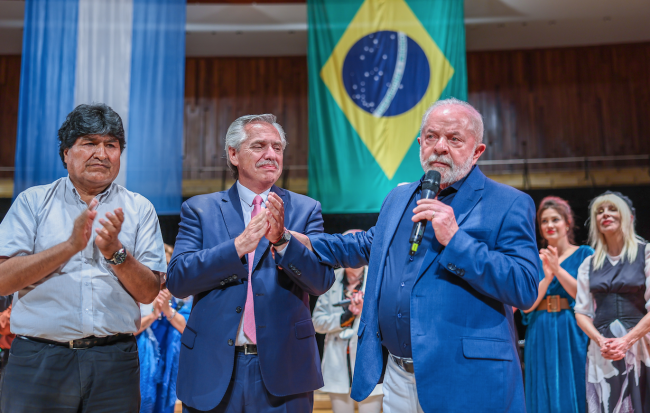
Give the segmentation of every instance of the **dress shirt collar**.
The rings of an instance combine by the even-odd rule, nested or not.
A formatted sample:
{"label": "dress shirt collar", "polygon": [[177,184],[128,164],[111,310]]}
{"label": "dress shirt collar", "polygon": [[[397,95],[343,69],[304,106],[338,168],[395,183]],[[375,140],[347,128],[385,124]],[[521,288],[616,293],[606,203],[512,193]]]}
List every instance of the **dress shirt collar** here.
{"label": "dress shirt collar", "polygon": [[270,192],[270,188],[260,194],[255,193],[249,189],[244,186],[237,180],[236,184],[239,196],[241,201],[245,203],[248,206],[252,208],[254,198],[258,195],[262,197],[264,203],[266,204],[269,192]]}
{"label": "dress shirt collar", "polygon": [[[439,191],[439,197],[441,197],[451,194],[449,193],[459,192],[460,188],[476,167],[476,165],[473,165],[469,172],[462,178],[443,190]],[[421,177],[419,186],[417,191],[421,191],[423,181],[426,175],[426,174]]]}
{"label": "dress shirt collar", "polygon": [[[103,201],[109,196],[113,189],[116,184],[112,181],[111,184],[102,192],[96,196],[97,200],[101,203]],[[65,179],[65,185],[67,190],[73,193],[75,197],[79,200],[81,200],[80,196],[76,188],[70,179],[68,175]]]}

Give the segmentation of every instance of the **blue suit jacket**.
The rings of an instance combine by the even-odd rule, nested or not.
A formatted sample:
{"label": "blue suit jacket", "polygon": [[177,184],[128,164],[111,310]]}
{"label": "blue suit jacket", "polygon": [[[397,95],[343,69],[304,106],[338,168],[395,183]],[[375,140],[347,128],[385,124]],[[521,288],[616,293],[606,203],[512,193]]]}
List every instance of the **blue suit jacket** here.
{"label": "blue suit jacket", "polygon": [[[181,340],[180,364],[177,385],[178,396],[186,404],[200,410],[211,410],[222,400],[232,375],[235,356],[235,341],[247,294],[248,264],[237,255],[233,240],[245,230],[238,189],[234,185],[227,191],[194,197],[182,204],[181,221],[173,255],[168,268],[167,285],[172,294],[179,297],[195,295],[192,311]],[[263,238],[256,249],[252,277],[259,360],[264,385],[275,396],[284,396],[312,391],[323,386],[319,356],[307,295],[321,295],[331,287],[335,279],[332,268],[321,264],[304,246],[295,240],[290,241],[283,256],[272,257],[267,239]],[[285,209],[285,227],[309,235],[323,233],[323,222],[320,205],[317,201],[273,186],[271,190],[283,198]]]}
{"label": "blue suit jacket", "polygon": [[[525,412],[522,374],[517,355],[512,306],[528,309],[538,296],[537,267],[538,257],[534,228],[535,205],[528,195],[489,179],[476,167],[470,174],[451,203],[460,229],[445,248],[436,242],[427,250],[410,297],[412,351],[419,400],[424,412]],[[411,196],[418,187],[418,182],[395,188],[385,199],[376,226],[366,232],[343,236],[321,235],[310,237],[315,251],[325,264],[352,267],[369,264],[365,300],[358,333],[359,342],[351,396],[357,400],[366,399],[380,379],[383,363],[378,314],[379,295],[390,291],[380,291],[388,248]],[[429,224],[425,230],[433,231]]]}

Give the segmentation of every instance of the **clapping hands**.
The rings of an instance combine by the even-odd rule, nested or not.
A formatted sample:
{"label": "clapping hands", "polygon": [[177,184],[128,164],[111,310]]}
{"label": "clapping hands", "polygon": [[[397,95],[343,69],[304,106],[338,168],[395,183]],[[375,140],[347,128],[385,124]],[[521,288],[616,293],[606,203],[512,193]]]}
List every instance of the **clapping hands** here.
{"label": "clapping hands", "polygon": [[277,242],[281,237],[284,231],[284,204],[281,198],[273,192],[269,192],[268,198],[266,204],[267,208],[262,208],[262,211],[252,218],[249,224],[244,231],[235,240],[235,247],[240,258],[249,253],[255,251],[261,239],[265,237],[272,243]]}

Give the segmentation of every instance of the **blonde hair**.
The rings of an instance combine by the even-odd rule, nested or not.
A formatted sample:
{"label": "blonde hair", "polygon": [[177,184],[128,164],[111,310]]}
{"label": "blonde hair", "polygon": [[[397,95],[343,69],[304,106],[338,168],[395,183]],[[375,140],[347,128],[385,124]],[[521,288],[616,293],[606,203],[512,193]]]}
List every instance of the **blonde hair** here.
{"label": "blonde hair", "polygon": [[630,263],[636,261],[638,250],[637,243],[643,240],[636,235],[634,224],[634,218],[629,206],[623,199],[616,195],[611,193],[606,193],[594,199],[591,204],[590,212],[589,235],[589,243],[595,251],[592,259],[593,269],[598,270],[603,266],[607,252],[608,252],[605,238],[598,228],[597,216],[598,210],[604,203],[609,203],[614,205],[618,210],[621,216],[621,230],[623,234],[624,244],[621,253],[621,259],[627,259]]}

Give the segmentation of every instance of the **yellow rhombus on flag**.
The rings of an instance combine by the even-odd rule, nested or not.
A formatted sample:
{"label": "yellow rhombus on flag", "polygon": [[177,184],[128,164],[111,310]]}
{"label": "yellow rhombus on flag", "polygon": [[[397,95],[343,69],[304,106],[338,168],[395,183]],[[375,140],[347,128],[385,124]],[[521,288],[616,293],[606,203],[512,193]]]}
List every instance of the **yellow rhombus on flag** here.
{"label": "yellow rhombus on flag", "polygon": [[[338,105],[382,169],[389,180],[393,177],[418,133],[422,117],[427,107],[438,99],[454,73],[454,69],[404,0],[365,0],[320,72],[321,77]],[[342,77],[343,66],[348,51],[363,37],[378,31],[393,31],[411,38],[421,47],[427,57],[430,69],[430,77],[428,87],[420,101],[408,111],[395,116],[383,116],[381,110],[370,113],[360,108],[350,97],[346,91]],[[385,109],[390,103],[390,93],[388,99],[383,99],[380,105]],[[399,79],[394,79],[392,87],[399,87]]]}

